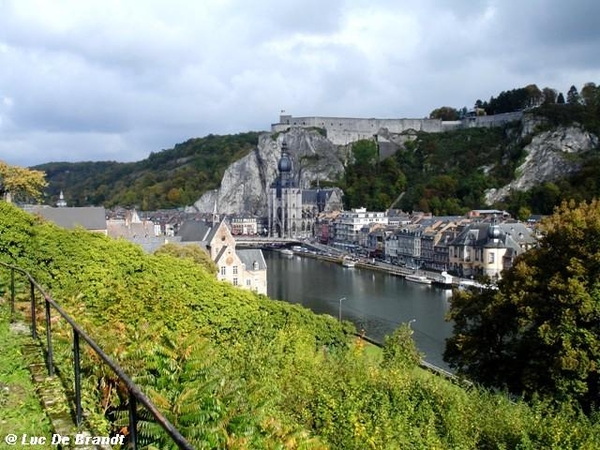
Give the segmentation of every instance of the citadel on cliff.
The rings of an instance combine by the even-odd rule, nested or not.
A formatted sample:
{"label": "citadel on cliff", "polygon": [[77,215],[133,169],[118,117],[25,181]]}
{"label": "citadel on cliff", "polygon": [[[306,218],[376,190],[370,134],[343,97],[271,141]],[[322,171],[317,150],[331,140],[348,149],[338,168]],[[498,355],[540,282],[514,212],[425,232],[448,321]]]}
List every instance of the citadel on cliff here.
{"label": "citadel on cliff", "polygon": [[410,130],[427,132],[432,133],[448,131],[461,128],[476,127],[487,127],[502,126],[513,121],[521,120],[523,116],[523,111],[486,116],[470,115],[459,121],[443,121],[439,119],[412,119],[408,118],[394,119],[328,117],[317,116],[297,117],[290,115],[280,115],[279,122],[271,125],[271,132],[285,132],[292,127],[311,128],[320,128],[326,130],[327,137],[334,145],[346,145],[359,140],[372,138],[380,135],[382,130],[388,133],[400,134]]}

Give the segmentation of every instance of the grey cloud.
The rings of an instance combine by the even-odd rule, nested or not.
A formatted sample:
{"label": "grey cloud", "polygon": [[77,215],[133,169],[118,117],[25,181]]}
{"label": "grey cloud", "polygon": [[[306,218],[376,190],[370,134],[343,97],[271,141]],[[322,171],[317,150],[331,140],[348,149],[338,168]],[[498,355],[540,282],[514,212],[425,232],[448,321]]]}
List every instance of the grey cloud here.
{"label": "grey cloud", "polygon": [[6,0],[0,5],[0,159],[28,165],[60,159],[77,160],[104,159],[135,160],[193,137],[267,129],[282,109],[296,115],[324,115],[422,117],[438,106],[471,106],[477,98],[487,99],[501,91],[534,83],[566,91],[571,83],[580,86],[587,81],[600,82],[598,27],[593,22],[600,16],[599,3],[593,0],[571,2],[534,0],[442,1],[347,0],[288,2],[234,0],[225,2],[100,1],[36,3]]}

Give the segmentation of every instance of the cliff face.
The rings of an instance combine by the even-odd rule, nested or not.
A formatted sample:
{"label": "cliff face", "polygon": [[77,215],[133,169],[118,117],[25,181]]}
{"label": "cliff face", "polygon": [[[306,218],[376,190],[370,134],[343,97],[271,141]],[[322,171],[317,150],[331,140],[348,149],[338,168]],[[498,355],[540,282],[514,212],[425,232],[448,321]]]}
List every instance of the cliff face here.
{"label": "cliff face", "polygon": [[580,156],[598,146],[598,137],[584,130],[578,126],[560,127],[556,129],[535,134],[535,127],[540,124],[539,119],[523,118],[521,139],[531,135],[531,142],[524,148],[526,155],[524,162],[517,168],[515,180],[499,189],[491,189],[486,192],[486,203],[491,204],[501,201],[507,197],[511,191],[525,191],[539,184],[550,181],[554,181],[561,177],[580,170],[582,164]]}
{"label": "cliff face", "polygon": [[226,170],[219,189],[205,193],[194,205],[200,212],[210,213],[215,210],[215,201],[218,214],[250,214],[258,216],[267,216],[268,190],[277,176],[277,167],[281,152],[281,144],[285,138],[288,152],[293,162],[293,173],[300,186],[307,187],[317,181],[334,181],[343,174],[348,152],[346,148],[335,145],[315,130],[297,128],[293,128],[284,133],[265,133],[260,136],[257,148],[244,158],[234,163]]}
{"label": "cliff face", "polygon": [[[336,145],[319,133],[316,129],[293,127],[286,131],[260,134],[256,149],[244,158],[234,163],[226,170],[219,189],[205,193],[194,205],[200,212],[211,213],[215,210],[220,214],[237,214],[264,217],[267,213],[269,188],[277,176],[277,168],[283,140],[287,142],[287,148],[293,162],[293,176],[300,186],[306,188],[318,181],[334,181],[343,176],[344,168],[351,157],[351,145]],[[503,201],[513,190],[524,191],[544,182],[551,181],[580,170],[589,152],[598,148],[599,140],[597,136],[586,131],[577,125],[559,127],[546,131],[538,131],[544,128],[544,119],[527,114],[522,118],[520,128],[513,128],[510,132],[516,146],[524,141],[529,143],[523,148],[526,156],[516,171],[514,180],[507,185],[486,191],[485,200],[488,205]],[[405,143],[419,138],[416,132],[394,133],[382,128],[377,133],[381,159],[391,156],[395,151],[406,151]]]}

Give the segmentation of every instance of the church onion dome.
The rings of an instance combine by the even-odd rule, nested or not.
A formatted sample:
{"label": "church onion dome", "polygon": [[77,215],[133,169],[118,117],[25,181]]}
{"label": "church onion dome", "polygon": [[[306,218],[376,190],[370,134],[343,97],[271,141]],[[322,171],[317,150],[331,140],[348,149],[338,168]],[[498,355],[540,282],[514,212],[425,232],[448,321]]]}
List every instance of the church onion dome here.
{"label": "church onion dome", "polygon": [[292,168],[292,162],[287,152],[287,147],[285,143],[286,142],[282,143],[282,154],[280,159],[278,163],[278,170],[281,172],[291,172]]}

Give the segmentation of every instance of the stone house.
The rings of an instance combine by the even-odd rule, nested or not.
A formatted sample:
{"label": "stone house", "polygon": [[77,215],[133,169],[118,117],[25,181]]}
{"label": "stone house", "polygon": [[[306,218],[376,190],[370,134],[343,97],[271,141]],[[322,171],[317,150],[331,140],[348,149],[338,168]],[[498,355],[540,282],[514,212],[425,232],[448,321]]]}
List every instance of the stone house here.
{"label": "stone house", "polygon": [[212,224],[202,221],[188,221],[183,223],[180,229],[181,243],[197,243],[207,250],[211,258],[216,264],[218,268],[217,278],[242,288],[251,290],[260,294],[267,295],[267,268],[265,259],[260,249],[236,249],[236,242],[224,220],[217,224]]}
{"label": "stone house", "polygon": [[532,233],[521,223],[506,223],[498,224],[494,221],[490,222],[482,222],[474,223],[466,227],[449,245],[450,270],[460,276],[471,276],[484,275],[494,278],[500,278],[502,270],[509,268],[517,256],[535,246],[536,240]]}

